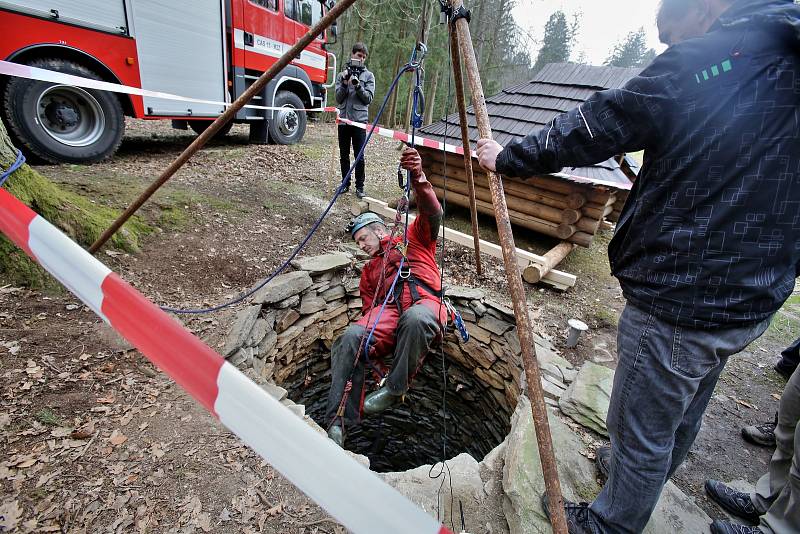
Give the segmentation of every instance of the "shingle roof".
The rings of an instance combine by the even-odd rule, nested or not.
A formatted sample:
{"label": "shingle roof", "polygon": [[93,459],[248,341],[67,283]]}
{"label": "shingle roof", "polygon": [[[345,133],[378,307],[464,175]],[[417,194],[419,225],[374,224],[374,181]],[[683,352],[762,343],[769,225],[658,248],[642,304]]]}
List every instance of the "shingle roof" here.
{"label": "shingle roof", "polygon": [[[641,69],[583,65],[570,63],[551,63],[541,69],[532,80],[511,86],[486,99],[488,113],[495,140],[504,145],[519,139],[549,123],[556,115],[574,108],[598,90],[621,87]],[[587,168],[563,169],[567,174],[605,182],[619,183],[621,187],[630,188],[630,182],[614,160],[609,161]],[[443,142],[446,131],[448,144],[459,144],[460,134],[457,112],[420,130],[420,135]],[[467,110],[468,127],[472,148],[479,137],[472,105]]]}

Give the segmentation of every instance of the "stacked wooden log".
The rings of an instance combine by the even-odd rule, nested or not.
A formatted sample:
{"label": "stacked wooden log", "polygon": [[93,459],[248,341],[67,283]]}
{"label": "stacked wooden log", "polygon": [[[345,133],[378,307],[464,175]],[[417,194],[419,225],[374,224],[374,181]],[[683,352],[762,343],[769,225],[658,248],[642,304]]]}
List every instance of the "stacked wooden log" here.
{"label": "stacked wooden log", "polygon": [[[613,191],[585,184],[575,183],[547,176],[536,176],[525,180],[514,178],[504,178],[503,182],[510,219],[513,224],[586,247],[590,245],[604,217],[612,213],[616,198]],[[425,172],[440,199],[444,196],[446,175],[447,202],[469,208],[469,201],[467,180],[461,157],[448,154],[445,168],[444,154],[434,149],[419,146]],[[480,170],[477,161],[473,160],[477,211],[494,215],[487,175]]]}
{"label": "stacked wooden log", "polygon": [[605,218],[608,220],[614,222],[618,221],[623,207],[628,197],[629,193],[628,191],[619,191],[616,196],[616,200],[613,206],[613,211]]}

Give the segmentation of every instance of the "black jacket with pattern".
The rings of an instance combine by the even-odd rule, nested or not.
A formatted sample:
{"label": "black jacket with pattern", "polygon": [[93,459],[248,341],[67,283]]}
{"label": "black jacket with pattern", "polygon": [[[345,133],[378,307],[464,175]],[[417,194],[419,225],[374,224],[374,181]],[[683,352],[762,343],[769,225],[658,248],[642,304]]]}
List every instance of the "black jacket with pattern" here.
{"label": "black jacket with pattern", "polygon": [[596,163],[620,153],[644,150],[644,163],[623,210],[609,252],[612,272],[620,281],[626,300],[668,321],[697,328],[732,327],[762,320],[774,313],[791,294],[800,269],[800,7],[787,0],[740,0],[725,12],[705,35],[670,47],[624,87],[596,93],[577,109],[557,116],[550,125],[505,148],[497,158],[498,173],[523,177]]}

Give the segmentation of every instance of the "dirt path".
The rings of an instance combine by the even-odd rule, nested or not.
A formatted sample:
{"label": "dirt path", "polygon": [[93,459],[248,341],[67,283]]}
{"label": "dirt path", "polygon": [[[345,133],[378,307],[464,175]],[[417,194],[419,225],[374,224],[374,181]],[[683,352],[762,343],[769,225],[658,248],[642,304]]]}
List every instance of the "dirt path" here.
{"label": "dirt path", "polygon": [[[92,531],[189,532],[193,531],[293,533],[344,532],[321,511],[202,410],[191,399],[105,328],[93,314],[67,294],[46,295],[6,286],[0,276],[0,447],[0,527],[16,524],[21,532]],[[271,272],[307,231],[338,183],[338,165],[332,159],[332,125],[312,123],[305,142],[291,147],[246,145],[246,130],[236,127],[230,140],[199,153],[142,212],[157,229],[138,254],[101,253],[100,259],[155,302],[175,306],[206,306],[232,298]],[[713,516],[720,512],[702,498],[702,481],[707,477],[755,480],[764,470],[771,451],[746,446],[738,436],[740,425],[771,419],[783,383],[770,368],[780,349],[800,333],[800,304],[794,302],[764,337],[731,362],[714,397],[698,442],[676,478],[680,486],[698,497]],[[562,267],[578,276],[578,286],[563,294],[537,287],[529,290],[538,330],[561,344],[567,318],[580,317],[593,328],[576,349],[563,352],[573,362],[615,353],[615,325],[624,303],[617,283],[608,273],[605,235],[590,250],[577,250]],[[126,139],[115,160],[90,167],[66,165],[39,169],[50,178],[106,204],[123,207],[191,140],[191,134],[170,130],[166,124],[130,121]],[[471,251],[447,244],[445,284],[480,285],[504,297],[504,274],[499,261],[486,258],[486,276],[479,280],[474,273]],[[397,143],[376,136],[367,154],[368,194],[387,200],[396,195]],[[330,251],[348,240],[343,230],[349,218],[350,196],[336,206],[306,250],[309,255]],[[211,315],[183,318],[185,326],[217,348],[237,307]],[[549,239],[517,235],[519,245],[539,253],[553,245]],[[450,225],[464,228],[464,212],[452,209]],[[490,219],[480,218],[487,236]]]}

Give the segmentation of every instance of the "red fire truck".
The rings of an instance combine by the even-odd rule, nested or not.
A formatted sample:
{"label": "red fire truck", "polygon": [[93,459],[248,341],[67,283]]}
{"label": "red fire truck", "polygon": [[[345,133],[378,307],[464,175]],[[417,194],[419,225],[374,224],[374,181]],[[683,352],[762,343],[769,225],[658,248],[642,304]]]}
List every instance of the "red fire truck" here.
{"label": "red fire truck", "polygon": [[[94,79],[215,102],[229,102],[238,97],[325,13],[331,0],[0,0],[0,59]],[[31,153],[48,162],[90,163],[110,156],[120,144],[124,130],[124,116],[148,119],[172,119],[174,127],[202,132],[225,108],[221,105],[203,104],[98,91],[19,78],[0,79],[2,115],[11,136]],[[292,144],[304,137],[307,115],[294,109],[324,106],[329,67],[335,72],[335,56],[325,51],[336,35],[335,27],[326,35],[315,40],[250,103],[255,105],[286,108],[284,112],[242,108],[234,122],[250,124],[250,142]]]}

